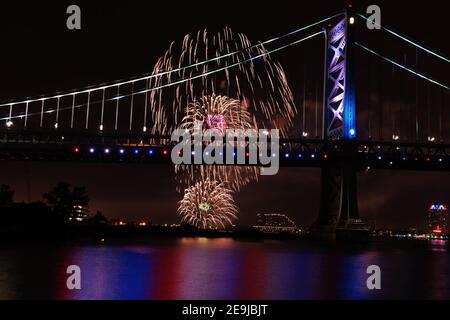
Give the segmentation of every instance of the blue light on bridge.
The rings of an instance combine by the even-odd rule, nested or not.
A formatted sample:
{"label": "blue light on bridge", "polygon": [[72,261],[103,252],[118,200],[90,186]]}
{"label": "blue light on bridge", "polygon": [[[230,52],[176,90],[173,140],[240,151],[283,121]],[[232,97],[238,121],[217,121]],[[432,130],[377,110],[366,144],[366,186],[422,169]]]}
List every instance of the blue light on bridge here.
{"label": "blue light on bridge", "polygon": [[89,151],[92,155],[95,151],[95,148],[90,148]]}
{"label": "blue light on bridge", "polygon": [[154,151],[151,149],[149,149],[148,152],[149,155],[153,155]]}
{"label": "blue light on bridge", "polygon": [[289,153],[285,153],[285,158],[289,158],[290,154],[289,156]]}
{"label": "blue light on bridge", "polygon": [[315,154],[311,154],[311,158],[315,159],[313,158],[315,158]]}
{"label": "blue light on bridge", "polygon": [[301,159],[303,156],[300,152],[298,155],[298,159],[299,157]]}
{"label": "blue light on bridge", "polygon": [[105,154],[109,154],[110,153],[110,149],[109,148],[105,148],[104,151]]}
{"label": "blue light on bridge", "polygon": [[139,149],[134,149],[134,151],[133,151],[135,155],[139,154]]}
{"label": "blue light on bridge", "polygon": [[119,148],[119,153],[122,154],[126,153],[125,152],[125,150],[121,148],[120,150]]}
{"label": "blue light on bridge", "polygon": [[355,137],[356,131],[355,133],[355,128],[354,130],[353,128],[349,130],[349,133],[350,137]]}

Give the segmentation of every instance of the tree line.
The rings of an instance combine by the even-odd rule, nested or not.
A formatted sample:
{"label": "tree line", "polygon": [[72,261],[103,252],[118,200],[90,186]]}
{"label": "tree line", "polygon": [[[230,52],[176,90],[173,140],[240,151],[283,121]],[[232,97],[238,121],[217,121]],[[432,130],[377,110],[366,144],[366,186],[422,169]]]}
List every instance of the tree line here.
{"label": "tree line", "polygon": [[9,185],[4,184],[0,185],[0,230],[6,230],[11,231],[27,229],[45,229],[63,226],[73,224],[107,224],[106,218],[99,212],[91,217],[87,216],[90,199],[88,195],[85,187],[73,187],[69,184],[64,182],[59,182],[48,192],[43,194],[42,200],[34,202],[14,202],[14,192]]}

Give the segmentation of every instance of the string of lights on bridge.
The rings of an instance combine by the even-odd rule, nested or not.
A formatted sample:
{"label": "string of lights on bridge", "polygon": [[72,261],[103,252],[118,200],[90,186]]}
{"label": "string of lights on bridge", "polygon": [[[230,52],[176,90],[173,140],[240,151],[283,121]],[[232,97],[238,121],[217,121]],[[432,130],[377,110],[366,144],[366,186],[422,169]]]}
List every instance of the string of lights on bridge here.
{"label": "string of lights on bridge", "polygon": [[[71,152],[77,160],[95,161],[98,160],[104,161],[109,158],[112,161],[151,161],[171,163],[171,145],[147,146],[124,146],[114,147],[97,145],[95,146],[76,146],[72,148]],[[374,168],[409,168],[412,166],[428,167],[434,169],[449,169],[450,157],[444,153],[422,154],[383,154],[382,151],[383,146],[377,145],[370,147],[368,142],[362,142],[358,151],[358,155],[364,163],[365,171]],[[279,153],[273,153],[271,157],[279,157],[281,165],[288,166],[316,165],[319,166],[324,162],[331,160],[336,154],[320,148],[313,149],[289,150],[288,144],[283,144]],[[250,164],[249,160],[251,155],[248,151],[244,153],[246,164]],[[233,151],[233,156],[237,158],[237,153]],[[193,150],[190,155],[195,156],[195,152]],[[375,150],[372,152],[368,151],[371,149]]]}

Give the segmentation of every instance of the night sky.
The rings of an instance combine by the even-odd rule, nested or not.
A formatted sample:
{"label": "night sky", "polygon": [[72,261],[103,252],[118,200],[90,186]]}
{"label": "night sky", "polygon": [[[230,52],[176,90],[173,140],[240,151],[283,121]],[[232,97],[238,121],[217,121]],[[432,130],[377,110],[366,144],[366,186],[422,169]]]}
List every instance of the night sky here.
{"label": "night sky", "polygon": [[[237,32],[245,33],[254,43],[277,36],[324,17],[330,16],[345,7],[346,1],[274,1],[272,5],[265,1],[228,1],[224,2],[198,1],[179,2],[125,1],[121,3],[47,1],[33,4],[18,1],[13,4],[2,4],[0,11],[0,101],[66,90],[139,75],[150,72],[155,62],[166,50],[172,41],[180,42],[184,35],[205,28],[213,31],[228,26]],[[15,201],[27,200],[29,187],[31,200],[37,200],[59,180],[86,186],[92,199],[90,206],[92,213],[99,209],[110,218],[122,216],[132,220],[143,218],[159,223],[179,222],[176,212],[177,202],[182,198],[175,190],[175,177],[173,167],[165,165],[26,162],[1,161],[0,183],[10,184],[16,192]],[[415,226],[424,228],[427,208],[432,201],[450,204],[450,173],[434,172],[370,171],[359,174],[359,207],[362,218],[378,226],[399,227]],[[316,169],[281,168],[278,175],[261,177],[260,182],[246,187],[235,197],[241,213],[238,224],[246,225],[254,223],[256,213],[286,213],[300,225],[310,225],[318,212],[320,171]],[[426,1],[427,6],[413,1],[376,1],[382,11],[382,23],[448,56],[450,52],[448,18],[443,1]],[[307,69],[308,102],[313,105],[316,76],[309,76],[320,61],[316,56],[317,50],[305,48],[272,57],[282,63],[297,102],[301,97],[303,74]],[[414,95],[414,86],[403,88],[401,93],[391,91],[389,80],[384,80],[392,69],[358,51],[360,57],[359,65],[370,64],[373,78],[370,98],[372,106],[383,99],[400,114],[404,113],[400,103],[402,94]],[[431,111],[423,109],[421,134],[426,136],[425,129],[429,124],[428,114],[449,107],[449,96],[420,82],[421,102],[426,101],[425,91],[429,93],[428,107]],[[449,83],[449,66],[424,57],[420,62],[420,71],[429,70],[436,79]],[[66,27],[66,6],[78,3],[82,12],[82,31],[69,31]],[[407,62],[414,60],[414,51],[402,45],[395,46],[383,41],[379,31],[374,37],[374,45],[380,45],[398,59],[402,55],[397,52],[405,48]],[[391,121],[373,119],[373,126],[385,140],[391,135]],[[365,104],[369,84],[365,83],[358,90],[360,116],[368,119]],[[450,138],[450,114],[444,120],[442,136],[448,142]],[[392,78],[395,83],[414,84],[414,78],[402,81],[404,74],[398,73]],[[397,119],[397,129],[411,135],[410,128]],[[364,12],[368,2],[353,1],[353,6]],[[361,123],[361,136],[367,134],[366,123]],[[366,68],[357,77],[366,79]]]}

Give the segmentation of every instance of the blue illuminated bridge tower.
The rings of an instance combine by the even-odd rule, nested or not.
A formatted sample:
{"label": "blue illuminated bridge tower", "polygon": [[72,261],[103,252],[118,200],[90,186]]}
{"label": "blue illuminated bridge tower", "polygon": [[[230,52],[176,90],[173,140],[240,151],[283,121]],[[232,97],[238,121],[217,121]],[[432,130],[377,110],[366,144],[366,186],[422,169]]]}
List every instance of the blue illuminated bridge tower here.
{"label": "blue illuminated bridge tower", "polygon": [[349,21],[349,16],[347,12],[343,19],[326,31],[327,49],[324,76],[325,80],[323,130],[324,143],[328,144],[334,140],[340,140],[343,144],[343,155],[340,161],[329,163],[321,167],[321,188],[319,216],[316,222],[311,228],[311,232],[322,237],[354,237],[359,238],[368,236],[368,232],[359,217],[357,201],[356,166],[355,156],[357,147],[354,142],[357,134],[356,122],[355,87],[355,82],[353,62],[353,26]]}

